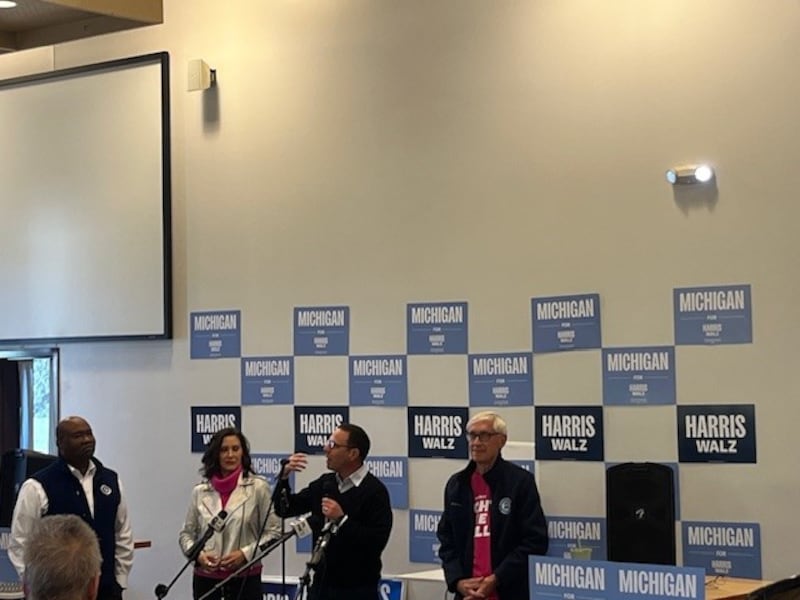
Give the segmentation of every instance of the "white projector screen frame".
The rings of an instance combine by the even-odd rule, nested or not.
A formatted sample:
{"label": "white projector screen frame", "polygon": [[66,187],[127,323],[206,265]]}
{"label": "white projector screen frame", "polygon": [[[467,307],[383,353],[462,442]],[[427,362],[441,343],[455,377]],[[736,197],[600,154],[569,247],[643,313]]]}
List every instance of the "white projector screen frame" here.
{"label": "white projector screen frame", "polygon": [[168,53],[164,52],[0,81],[0,331],[0,344],[171,338],[171,199]]}

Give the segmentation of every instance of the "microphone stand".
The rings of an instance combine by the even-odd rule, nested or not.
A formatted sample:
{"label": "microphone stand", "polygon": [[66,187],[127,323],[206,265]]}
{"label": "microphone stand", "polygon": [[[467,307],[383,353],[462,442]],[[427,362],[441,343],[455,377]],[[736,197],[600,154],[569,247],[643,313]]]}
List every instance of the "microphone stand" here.
{"label": "microphone stand", "polygon": [[317,568],[324,557],[325,551],[332,536],[337,533],[339,524],[334,522],[328,530],[321,533],[313,550],[310,559],[306,563],[306,567],[303,574],[300,576],[296,593],[295,600],[302,600],[307,592],[310,582],[310,573],[312,569],[316,572]]}
{"label": "microphone stand", "polygon": [[159,583],[155,588],[154,592],[156,597],[160,600],[167,596],[169,591],[189,565],[196,561],[196,556],[189,556],[188,560],[185,563],[166,587],[163,583]]}
{"label": "microphone stand", "polygon": [[238,569],[222,580],[211,589],[197,600],[204,600],[222,588],[223,586],[243,572],[247,570],[260,561],[278,547],[281,546],[291,538],[296,535],[296,531],[292,530],[268,542],[262,546],[257,547],[262,552],[254,557],[254,558],[247,562]]}

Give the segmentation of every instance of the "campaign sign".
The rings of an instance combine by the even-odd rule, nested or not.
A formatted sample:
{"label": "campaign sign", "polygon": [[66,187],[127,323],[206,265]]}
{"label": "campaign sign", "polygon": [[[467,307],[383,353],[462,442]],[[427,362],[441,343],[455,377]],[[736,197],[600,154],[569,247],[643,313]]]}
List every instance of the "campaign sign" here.
{"label": "campaign sign", "polygon": [[676,402],[674,346],[607,348],[602,350],[603,375],[603,404],[608,405],[670,405]]}
{"label": "campaign sign", "polygon": [[468,455],[468,445],[466,437],[466,425],[469,419],[467,407],[408,407],[408,457],[432,457],[466,459]]}
{"label": "campaign sign", "polygon": [[756,463],[756,438],[755,409],[754,405],[736,404],[738,405],[689,405],[677,407],[677,418],[679,462],[707,462]]}
{"label": "campaign sign", "polygon": [[529,406],[533,404],[532,357],[530,353],[506,353],[504,354],[490,354],[470,355],[468,360],[469,364],[469,400],[470,406]]}
{"label": "campaign sign", "polygon": [[466,302],[440,302],[438,303],[421,303],[407,304],[407,354],[466,354],[468,350],[468,314]]}
{"label": "campaign sign", "polygon": [[[251,467],[253,472],[267,479],[272,489],[276,487],[277,482],[281,469],[280,460],[288,458],[287,454],[251,453]],[[294,472],[289,472],[289,479],[290,486],[294,487]]]}
{"label": "campaign sign", "polygon": [[548,515],[547,520],[549,543],[547,556],[562,558],[572,558],[571,550],[578,547],[590,549],[585,551],[587,559],[600,560],[606,560],[607,555],[606,548],[606,518],[588,517],[556,516]]}
{"label": "campaign sign", "polygon": [[707,345],[752,343],[752,319],[751,288],[750,284],[687,288],[674,288],[673,294],[675,344],[680,345]]}
{"label": "campaign sign", "polygon": [[705,574],[702,569],[691,567],[681,567],[600,561],[588,561],[546,557],[531,555],[529,559],[529,583],[531,600],[547,600],[567,598],[585,600],[628,600],[632,599],[672,600],[679,598],[690,600],[705,600]]}
{"label": "campaign sign", "polygon": [[509,463],[510,462],[522,468],[531,473],[535,473],[535,461],[531,460],[513,459],[509,459]]}
{"label": "campaign sign", "polygon": [[406,355],[383,355],[381,356],[350,356],[349,361],[349,400],[351,406],[406,406],[408,398],[407,369]]}
{"label": "campaign sign", "polygon": [[192,406],[191,411],[191,452],[196,453],[204,452],[213,435],[221,429],[231,427],[241,430],[241,406]]}
{"label": "campaign sign", "polygon": [[294,356],[347,355],[349,351],[349,306],[332,306],[330,307],[294,307]]}
{"label": "campaign sign", "polygon": [[762,579],[761,557],[760,525],[756,523],[716,522],[685,522],[681,523],[682,533],[683,561],[684,565],[704,568],[708,575],[725,576],[754,579]]}
{"label": "campaign sign", "polygon": [[277,582],[266,582],[262,581],[262,600],[294,600],[297,591],[298,583],[288,583],[284,584]]}
{"label": "campaign sign", "polygon": [[349,408],[334,406],[295,406],[294,410],[295,432],[295,451],[310,454],[323,454],[323,448],[326,443],[336,428],[349,420]]}
{"label": "campaign sign", "polygon": [[599,294],[590,294],[535,298],[531,298],[533,349],[535,353],[544,353],[601,347],[600,307]]}
{"label": "campaign sign", "polygon": [[3,526],[0,530],[0,591],[12,594],[6,597],[20,598],[24,597],[22,582],[20,581],[19,576],[8,556],[8,547],[10,540],[10,529]]}
{"label": "campaign sign", "polygon": [[311,554],[313,547],[313,536],[307,536],[300,538],[296,538],[295,545],[295,549],[296,553],[300,554],[304,553]]}
{"label": "campaign sign", "polygon": [[437,535],[437,528],[442,515],[441,511],[420,510],[412,509],[409,514],[409,561],[416,563],[426,563],[441,564],[438,554],[440,544]]}
{"label": "campaign sign", "polygon": [[294,400],[294,358],[290,356],[245,357],[241,359],[241,404],[246,405],[292,405]]}
{"label": "campaign sign", "polygon": [[405,600],[405,595],[404,582],[399,579],[381,579],[378,586],[379,600]]}
{"label": "campaign sign", "polygon": [[228,310],[224,311],[190,312],[190,359],[210,359],[239,357],[241,353],[241,310]]}
{"label": "campaign sign", "polygon": [[370,456],[365,461],[371,473],[385,484],[389,492],[391,507],[397,509],[407,509],[409,500],[408,477],[408,457],[394,456]]}
{"label": "campaign sign", "polygon": [[601,406],[550,406],[535,408],[536,459],[541,460],[565,460],[604,461],[603,414]]}

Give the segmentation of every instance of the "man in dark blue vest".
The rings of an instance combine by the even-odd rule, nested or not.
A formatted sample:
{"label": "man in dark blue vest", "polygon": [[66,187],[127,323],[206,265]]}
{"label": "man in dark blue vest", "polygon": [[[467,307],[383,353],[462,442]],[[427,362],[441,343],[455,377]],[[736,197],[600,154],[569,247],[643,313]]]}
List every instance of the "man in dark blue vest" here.
{"label": "man in dark blue vest", "polygon": [[133,556],[133,538],[121,484],[116,473],[105,467],[94,457],[95,441],[90,425],[81,417],[68,417],[58,424],[56,431],[59,460],[35,474],[22,485],[14,511],[8,555],[22,578],[24,574],[24,552],[25,544],[36,521],[45,515],[72,514],[80,516],[95,532],[99,541],[102,563],[97,600],[120,600],[131,568]]}

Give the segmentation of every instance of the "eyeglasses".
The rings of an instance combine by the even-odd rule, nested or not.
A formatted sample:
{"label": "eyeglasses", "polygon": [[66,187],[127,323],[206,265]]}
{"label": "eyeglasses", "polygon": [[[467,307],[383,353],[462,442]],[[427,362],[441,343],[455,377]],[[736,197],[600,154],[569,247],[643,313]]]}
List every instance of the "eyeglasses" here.
{"label": "eyeglasses", "polygon": [[466,436],[469,441],[473,441],[477,440],[483,443],[488,442],[492,437],[496,435],[501,435],[497,432],[490,432],[482,431],[480,432],[467,432]]}
{"label": "eyeglasses", "polygon": [[341,444],[337,443],[332,439],[330,439],[325,442],[324,446],[332,450],[333,449],[340,447],[348,448],[352,448],[353,446],[346,444]]}

